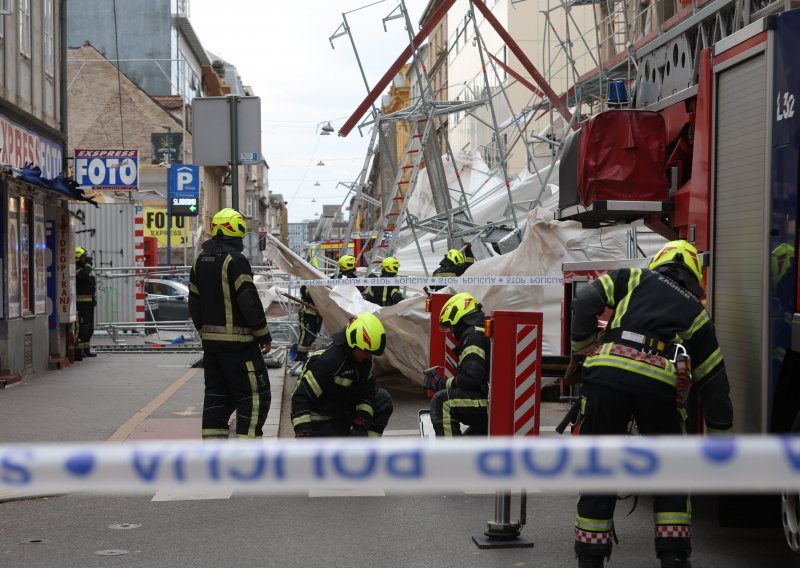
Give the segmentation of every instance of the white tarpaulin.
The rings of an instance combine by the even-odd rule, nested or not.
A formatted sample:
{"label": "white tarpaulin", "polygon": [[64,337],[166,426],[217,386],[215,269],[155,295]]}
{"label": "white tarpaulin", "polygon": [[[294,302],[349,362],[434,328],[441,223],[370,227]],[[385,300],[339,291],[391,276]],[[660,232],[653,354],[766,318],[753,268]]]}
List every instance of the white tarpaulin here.
{"label": "white tarpaulin", "polygon": [[[558,163],[554,164],[552,175],[548,177],[549,168],[521,174],[507,191],[502,179],[492,175],[478,154],[457,158],[456,164],[473,220],[478,225],[504,220],[509,225],[509,191],[515,204],[517,224],[523,232],[522,242],[515,251],[477,261],[463,276],[561,276],[563,262],[614,260],[628,258],[628,227],[614,227],[599,229],[583,229],[579,223],[555,221],[552,212],[558,208]],[[409,298],[397,305],[381,308],[364,300],[353,286],[339,286],[331,290],[324,286],[311,286],[309,290],[324,319],[326,329],[333,331],[345,326],[351,316],[371,311],[381,319],[387,332],[387,348],[384,356],[375,359],[377,372],[398,372],[414,383],[422,384],[422,370],[428,367],[430,318],[424,311],[424,298],[421,290],[405,289]],[[475,295],[484,306],[487,315],[497,309],[535,311],[544,313],[543,355],[561,355],[561,306],[564,288],[559,284],[515,286],[511,284],[490,286],[455,286],[452,291],[467,291]],[[395,255],[400,262],[400,275],[422,276],[433,272],[448,249],[446,236],[418,232],[418,241],[401,244]],[[272,248],[267,255],[290,275],[305,279],[321,278],[320,273],[279,242],[271,238]],[[421,176],[408,201],[408,211],[419,220],[436,214],[427,176]],[[652,256],[665,241],[659,236],[647,232],[638,236],[641,256]],[[459,203],[461,192],[451,161],[443,159],[453,204]],[[537,208],[526,212],[528,204],[538,203]],[[426,263],[423,267],[420,250]]]}

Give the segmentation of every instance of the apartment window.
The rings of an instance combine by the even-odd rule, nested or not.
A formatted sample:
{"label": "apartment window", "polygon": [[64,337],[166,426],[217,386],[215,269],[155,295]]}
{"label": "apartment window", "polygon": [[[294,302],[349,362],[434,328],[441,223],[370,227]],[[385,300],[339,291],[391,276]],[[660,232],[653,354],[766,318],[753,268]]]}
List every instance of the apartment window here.
{"label": "apartment window", "polygon": [[45,72],[48,77],[54,77],[55,73],[55,61],[54,38],[55,34],[54,17],[54,0],[44,0],[44,68]]}
{"label": "apartment window", "polygon": [[26,57],[31,57],[31,21],[30,0],[18,0],[19,6],[19,45],[20,53]]}

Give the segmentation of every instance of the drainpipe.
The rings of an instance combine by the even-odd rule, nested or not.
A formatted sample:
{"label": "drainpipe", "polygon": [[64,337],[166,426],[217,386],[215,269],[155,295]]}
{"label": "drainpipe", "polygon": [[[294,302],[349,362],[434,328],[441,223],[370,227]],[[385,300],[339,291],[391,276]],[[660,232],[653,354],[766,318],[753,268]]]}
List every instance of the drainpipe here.
{"label": "drainpipe", "polygon": [[62,171],[66,177],[68,170],[68,106],[67,83],[67,0],[60,0],[59,9],[60,55],[60,105],[61,131],[63,135],[62,150]]}

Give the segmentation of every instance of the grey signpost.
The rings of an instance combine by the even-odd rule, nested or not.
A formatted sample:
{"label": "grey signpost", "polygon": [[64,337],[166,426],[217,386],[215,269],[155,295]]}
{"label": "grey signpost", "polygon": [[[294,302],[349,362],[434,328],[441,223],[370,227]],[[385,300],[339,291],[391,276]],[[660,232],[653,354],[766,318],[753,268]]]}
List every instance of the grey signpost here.
{"label": "grey signpost", "polygon": [[231,207],[238,210],[239,204],[238,185],[238,165],[256,164],[261,161],[261,125],[260,98],[251,96],[230,95],[223,97],[199,97],[192,100],[193,134],[192,139],[194,164],[204,166],[231,166]]}

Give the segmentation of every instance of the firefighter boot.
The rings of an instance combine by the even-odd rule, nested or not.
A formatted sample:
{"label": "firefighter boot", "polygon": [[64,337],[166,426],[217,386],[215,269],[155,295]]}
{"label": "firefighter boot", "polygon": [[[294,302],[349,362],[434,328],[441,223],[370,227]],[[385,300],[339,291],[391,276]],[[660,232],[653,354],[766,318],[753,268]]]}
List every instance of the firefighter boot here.
{"label": "firefighter boot", "polygon": [[83,350],[83,357],[97,357],[97,353],[93,352],[89,350],[91,349],[87,348]]}
{"label": "firefighter boot", "polygon": [[594,556],[582,555],[578,557],[578,568],[603,568],[604,556]]}
{"label": "firefighter boot", "polygon": [[687,553],[684,551],[665,551],[658,554],[661,564],[661,568],[691,568],[692,566]]}

